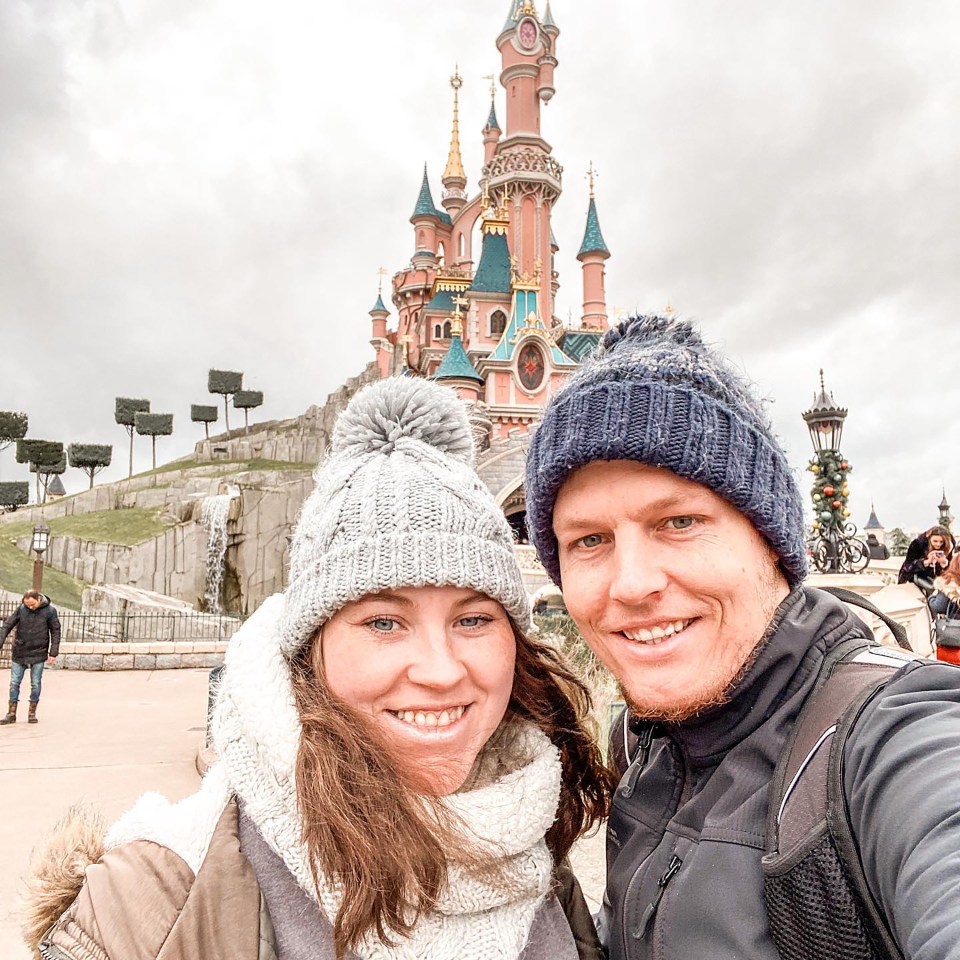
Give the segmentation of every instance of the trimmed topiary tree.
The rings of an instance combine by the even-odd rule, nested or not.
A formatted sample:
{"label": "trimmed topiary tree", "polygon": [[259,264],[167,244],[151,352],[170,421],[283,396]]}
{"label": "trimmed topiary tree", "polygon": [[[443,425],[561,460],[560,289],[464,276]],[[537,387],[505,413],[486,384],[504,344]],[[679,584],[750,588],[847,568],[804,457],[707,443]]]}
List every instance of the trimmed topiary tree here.
{"label": "trimmed topiary tree", "polygon": [[156,469],[156,437],[173,434],[173,414],[166,414],[139,412],[135,414],[135,429],[138,434],[150,436],[152,440],[152,451],[153,469]]}
{"label": "trimmed topiary tree", "polygon": [[236,409],[241,409],[244,411],[245,427],[246,432],[249,428],[248,413],[249,409],[257,408],[263,404],[263,391],[239,390],[233,395],[233,404]]}
{"label": "trimmed topiary tree", "polygon": [[72,443],[68,448],[69,466],[83,470],[89,476],[89,489],[93,488],[94,476],[110,465],[112,458],[112,445],[86,444]]}
{"label": "trimmed topiary tree", "polygon": [[242,389],[243,372],[209,369],[208,374],[208,392],[223,395],[226,429],[229,434],[228,397],[236,393]]}
{"label": "trimmed topiary tree", "polygon": [[201,405],[193,404],[191,407],[191,422],[203,422],[205,430],[205,438],[209,440],[209,424],[217,422],[218,416],[218,408],[214,405]]}
{"label": "trimmed topiary tree", "polygon": [[117,397],[115,401],[115,421],[126,429],[129,437],[129,468],[128,477],[132,477],[133,471],[133,439],[135,428],[135,418],[137,413],[146,413],[150,411],[150,401],[145,399]]}
{"label": "trimmed topiary tree", "polygon": [[9,511],[14,511],[17,507],[28,504],[29,499],[29,483],[26,481],[11,481],[7,482],[0,482],[0,508]]}
{"label": "trimmed topiary tree", "polygon": [[7,411],[0,411],[0,453],[16,441],[25,437],[28,426],[28,419],[27,414],[21,412]]}
{"label": "trimmed topiary tree", "polygon": [[16,462],[29,464],[29,470],[37,475],[37,501],[43,503],[46,498],[46,488],[52,475],[63,473],[66,468],[66,459],[62,442],[34,439],[17,439],[16,444]]}

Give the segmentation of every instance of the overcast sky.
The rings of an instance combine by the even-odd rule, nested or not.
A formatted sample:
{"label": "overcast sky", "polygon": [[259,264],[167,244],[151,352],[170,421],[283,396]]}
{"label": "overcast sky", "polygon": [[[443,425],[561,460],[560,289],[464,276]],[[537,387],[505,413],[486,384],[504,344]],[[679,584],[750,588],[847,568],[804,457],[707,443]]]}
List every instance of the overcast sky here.
{"label": "overcast sky", "polygon": [[[471,189],[476,189],[489,96],[485,74],[500,72],[496,41],[509,1],[319,3],[305,0],[2,0],[0,4],[0,408],[27,411],[32,437],[115,444],[110,479],[125,475],[126,435],[113,421],[114,396],[147,396],[154,411],[175,413],[175,435],[157,442],[162,459],[187,454],[203,429],[189,420],[190,403],[208,403],[207,368],[242,369],[246,387],[265,392],[264,418],[296,416],[372,359],[368,312],[377,294],[377,267],[398,270],[414,251],[410,218],[426,160],[436,200],[449,139],[451,98],[448,76],[460,64],[462,149]],[[771,416],[799,472],[811,450],[800,414],[811,402],[821,365],[838,401],[849,408],[843,450],[852,463],[852,518],[862,527],[873,499],[883,524],[925,528],[935,521],[942,482],[960,514],[960,323],[960,121],[960,7],[952,0],[793,0],[553,1],[560,37],[555,99],[543,110],[542,131],[564,169],[564,193],[555,211],[561,316],[580,315],[579,247],[587,202],[586,166],[596,164],[598,211],[609,250],[607,286],[610,308],[659,312],[669,302],[745,368],[771,402]],[[0,479],[27,477],[9,450],[0,457]],[[149,440],[137,445],[137,469],[149,467]],[[78,470],[63,477],[70,492],[87,483]]]}

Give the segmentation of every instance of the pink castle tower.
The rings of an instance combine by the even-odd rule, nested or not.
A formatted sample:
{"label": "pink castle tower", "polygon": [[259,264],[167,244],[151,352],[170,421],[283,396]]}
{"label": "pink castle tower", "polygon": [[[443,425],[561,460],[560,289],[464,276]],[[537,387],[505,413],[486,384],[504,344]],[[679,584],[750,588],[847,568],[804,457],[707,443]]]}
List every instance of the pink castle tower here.
{"label": "pink castle tower", "polygon": [[577,258],[582,264],[583,282],[583,303],[582,328],[604,331],[608,325],[605,297],[605,268],[604,263],[610,255],[600,229],[595,200],[594,171],[591,163],[589,173],[589,205],[584,236]]}
{"label": "pink castle tower", "polygon": [[531,427],[547,397],[595,346],[607,324],[604,287],[604,262],[610,255],[599,231],[592,180],[586,230],[578,258],[583,265],[584,306],[580,329],[564,329],[555,315],[555,298],[560,284],[553,258],[559,248],[551,227],[552,210],[562,190],[562,169],[541,133],[541,105],[553,99],[559,30],[547,5],[542,19],[533,0],[510,0],[508,16],[495,42],[501,58],[500,83],[507,93],[504,129],[497,119],[493,84],[490,111],[482,130],[483,162],[476,192],[470,192],[460,144],[459,92],[464,81],[456,70],[451,78],[453,116],[450,145],[441,178],[440,210],[435,203],[426,165],[412,216],[413,252],[409,263],[392,277],[392,301],[397,311],[396,331],[387,331],[388,312],[379,296],[371,315],[373,344],[381,376],[405,372],[447,382],[473,405],[475,428],[486,432],[488,444]]}

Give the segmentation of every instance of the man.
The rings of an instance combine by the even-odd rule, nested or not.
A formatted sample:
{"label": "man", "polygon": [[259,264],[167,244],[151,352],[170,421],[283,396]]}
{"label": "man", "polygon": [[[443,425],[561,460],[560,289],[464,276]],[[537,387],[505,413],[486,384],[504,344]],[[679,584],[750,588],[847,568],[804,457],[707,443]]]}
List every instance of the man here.
{"label": "man", "polygon": [[[869,630],[832,596],[801,586],[806,572],[802,498],[787,460],[747,382],[685,322],[648,317],[630,319],[606,334],[597,358],[587,362],[550,401],[531,444],[526,481],[528,526],[542,562],[558,586],[586,641],[618,679],[632,715],[636,746],[618,790],[609,822],[607,888],[599,926],[611,960],[664,957],[692,960],[774,960],[778,955],[767,917],[762,870],[771,776],[828,652],[846,638],[869,637]],[[948,665],[912,660],[864,710],[845,744],[843,788],[859,856],[883,919],[906,958],[960,958],[960,916],[952,895],[960,869],[960,682]],[[820,957],[812,942],[790,956]]]}
{"label": "man", "polygon": [[56,609],[41,592],[30,590],[23,595],[22,602],[0,629],[0,649],[11,631],[16,629],[16,637],[13,643],[9,701],[7,715],[0,720],[0,726],[16,722],[20,687],[25,673],[29,667],[31,688],[28,716],[28,723],[38,723],[37,706],[40,699],[42,674],[44,665],[53,665],[58,654],[61,632],[61,626]]}

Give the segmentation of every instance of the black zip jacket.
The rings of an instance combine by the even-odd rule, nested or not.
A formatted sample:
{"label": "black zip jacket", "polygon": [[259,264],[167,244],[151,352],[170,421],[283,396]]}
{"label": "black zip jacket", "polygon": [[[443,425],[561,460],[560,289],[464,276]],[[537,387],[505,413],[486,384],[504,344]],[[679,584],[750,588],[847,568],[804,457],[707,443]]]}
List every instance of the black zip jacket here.
{"label": "black zip jacket", "polygon": [[8,634],[15,628],[16,632],[11,655],[12,660],[23,665],[31,665],[45,661],[48,656],[54,657],[58,656],[61,633],[61,626],[56,608],[45,597],[35,611],[21,603],[0,629],[0,647],[4,643]]}
{"label": "black zip jacket", "polygon": [[[608,882],[601,918],[601,937],[612,960],[780,960],[767,925],[761,865],[765,842],[768,788],[776,763],[804,703],[814,685],[826,651],[847,637],[870,636],[867,627],[831,595],[800,587],[783,601],[770,625],[758,655],[739,682],[730,701],[689,721],[655,726],[646,759],[641,731],[640,744],[615,796],[607,838]],[[846,743],[844,777],[851,821],[871,887],[907,960],[960,960],[960,910],[956,909],[955,887],[960,874],[960,673],[947,664],[921,660],[903,667],[864,712]]]}

